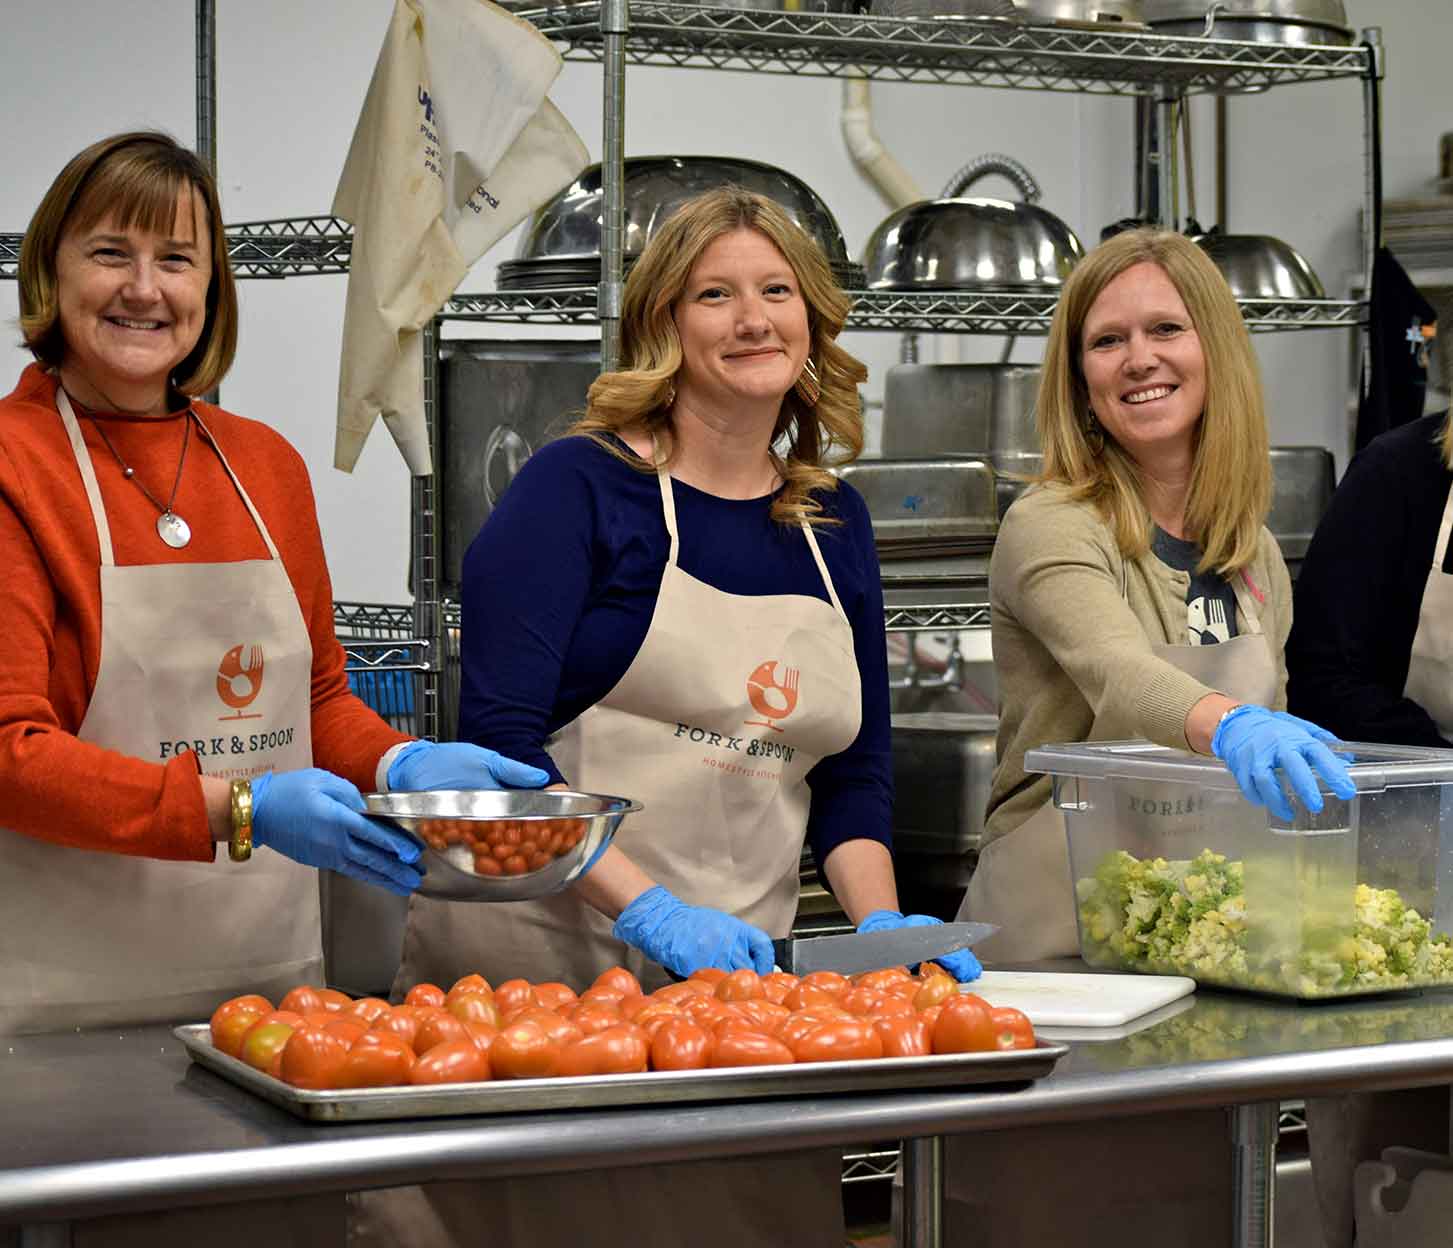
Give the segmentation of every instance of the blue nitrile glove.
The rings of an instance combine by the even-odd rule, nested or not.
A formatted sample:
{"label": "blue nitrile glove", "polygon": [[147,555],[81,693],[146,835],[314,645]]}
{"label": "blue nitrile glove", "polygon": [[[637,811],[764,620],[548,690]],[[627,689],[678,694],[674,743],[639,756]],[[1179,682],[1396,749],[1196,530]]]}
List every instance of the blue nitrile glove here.
{"label": "blue nitrile glove", "polygon": [[389,791],[402,791],[522,788],[539,788],[549,781],[550,775],[539,768],[509,759],[491,750],[463,742],[436,743],[420,740],[406,745],[393,760],[389,767],[387,778]]}
{"label": "blue nitrile glove", "polygon": [[[877,910],[870,913],[856,928],[859,933],[890,930],[907,927],[942,925],[943,921],[932,916],[919,914],[905,915],[897,911],[887,910]],[[934,960],[960,982],[968,982],[978,978],[982,973],[982,966],[971,950],[965,948],[950,953]]]}
{"label": "blue nitrile glove", "polygon": [[774,954],[770,938],[758,928],[715,909],[687,905],[659,884],[647,890],[625,907],[612,928],[613,937],[635,948],[670,971],[684,978],[705,967],[717,967],[727,971],[750,968],[765,976],[773,970]]}
{"label": "blue nitrile glove", "polygon": [[366,804],[355,785],[326,770],[310,768],[279,773],[267,772],[251,780],[253,843],[268,847],[300,863],[345,874],[404,896],[419,886],[421,875],[414,865],[422,852],[411,839],[361,814]]}
{"label": "blue nitrile glove", "polygon": [[1336,740],[1334,734],[1296,716],[1245,703],[1226,713],[1215,731],[1211,745],[1212,753],[1226,763],[1246,798],[1287,822],[1294,821],[1293,811],[1277,775],[1283,773],[1301,804],[1315,814],[1324,808],[1314,770],[1340,799],[1351,799],[1357,792],[1344,764],[1324,743]]}

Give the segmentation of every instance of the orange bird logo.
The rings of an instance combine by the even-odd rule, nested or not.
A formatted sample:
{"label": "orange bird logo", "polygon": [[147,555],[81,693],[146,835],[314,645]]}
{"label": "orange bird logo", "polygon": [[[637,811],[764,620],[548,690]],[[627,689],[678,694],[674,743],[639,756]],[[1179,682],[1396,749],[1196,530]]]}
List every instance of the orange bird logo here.
{"label": "orange bird logo", "polygon": [[218,695],[224,704],[240,712],[251,704],[261,692],[264,672],[264,656],[262,646],[257,644],[245,645],[240,644],[229,649],[223,657],[216,674],[216,687]]}
{"label": "orange bird logo", "polygon": [[[773,721],[788,717],[798,704],[800,673],[796,668],[784,667],[776,661],[768,660],[758,665],[748,677],[746,684],[748,698],[751,705],[765,719],[758,721],[745,721],[748,726],[763,726],[775,731],[784,731]],[[778,673],[779,666],[783,669],[780,679]]]}

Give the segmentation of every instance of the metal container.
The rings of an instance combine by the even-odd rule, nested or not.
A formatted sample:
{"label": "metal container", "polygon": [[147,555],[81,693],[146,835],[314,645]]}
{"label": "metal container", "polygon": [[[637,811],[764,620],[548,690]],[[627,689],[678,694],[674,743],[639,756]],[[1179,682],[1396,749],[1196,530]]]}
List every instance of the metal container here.
{"label": "metal container", "polygon": [[997,525],[994,475],[991,466],[982,460],[937,458],[901,460],[861,460],[840,469],[837,474],[860,492],[867,506],[879,555],[883,559],[945,553],[963,553],[990,548]]}
{"label": "metal container", "polygon": [[1042,464],[1034,416],[1040,373],[1039,367],[991,364],[908,364],[891,367],[886,376],[882,423],[882,453],[885,458],[962,455],[987,459],[995,473],[996,513],[1001,517]]}
{"label": "metal container", "polygon": [[407,917],[408,899],[362,881],[325,870],[318,871],[325,978],[328,985],[355,995],[387,996],[400,964]]}
{"label": "metal container", "polygon": [[[628,268],[660,227],[687,199],[730,183],[773,199],[821,248],[840,284],[849,289],[860,286],[861,271],[850,262],[842,231],[824,201],[800,179],[785,170],[759,162],[735,158],[669,155],[627,158],[624,163],[624,261]],[[599,279],[603,200],[602,167],[598,164],[587,167],[572,184],[536,211],[525,227],[515,258],[498,266],[498,284],[501,289],[531,289],[597,283]]]}
{"label": "metal container", "polygon": [[[420,845],[426,870],[418,894],[453,901],[502,902],[534,899],[559,892],[588,870],[611,841],[623,817],[642,808],[640,803],[625,798],[564,790],[435,790],[418,792],[369,793],[363,796],[367,812],[396,826]],[[471,841],[498,831],[510,834],[510,849],[527,842],[539,846],[549,862],[512,874],[508,858],[493,857],[504,864],[502,874],[485,873],[478,867]],[[552,852],[545,848],[550,838],[568,834],[570,839]]]}
{"label": "metal container", "polygon": [[1038,205],[985,197],[961,197],[920,201],[892,212],[872,233],[861,256],[869,290],[1057,291],[1084,252],[1076,235],[1062,220]]}
{"label": "metal container", "polygon": [[1270,452],[1273,471],[1273,498],[1267,526],[1276,538],[1287,561],[1299,561],[1304,557],[1313,534],[1332,497],[1335,487],[1335,462],[1331,451],[1319,446],[1273,447]]}
{"label": "metal container", "polygon": [[1212,233],[1195,236],[1194,240],[1212,257],[1238,299],[1320,300],[1326,297],[1322,284],[1303,257],[1287,243],[1271,236]]}
{"label": "metal container", "polygon": [[1355,41],[1356,31],[1349,25],[1343,0],[1141,0],[1145,20],[1157,33],[1256,42],[1348,46]]}
{"label": "metal container", "polygon": [[1105,25],[1140,27],[1144,25],[1141,0],[1014,0],[1023,20],[1032,24]]}
{"label": "metal container", "polygon": [[893,714],[891,743],[895,791],[893,826],[895,855],[977,855],[982,839],[995,759],[997,715],[945,712],[918,712]]}
{"label": "metal container", "polygon": [[449,340],[442,343],[440,364],[442,535],[441,595],[458,600],[463,554],[519,468],[533,451],[565,430],[585,404],[588,387],[599,374],[599,342],[584,340]]}

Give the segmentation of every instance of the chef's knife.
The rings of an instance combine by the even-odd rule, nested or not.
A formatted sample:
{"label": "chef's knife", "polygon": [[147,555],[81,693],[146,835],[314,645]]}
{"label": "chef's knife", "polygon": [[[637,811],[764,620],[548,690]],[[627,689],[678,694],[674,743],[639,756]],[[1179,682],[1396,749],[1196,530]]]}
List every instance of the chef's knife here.
{"label": "chef's knife", "polygon": [[891,930],[821,937],[773,940],[776,965],[783,971],[803,976],[816,971],[834,971],[846,975],[864,971],[902,965],[911,965],[969,947],[1000,930],[997,925],[983,922],[955,922],[939,925],[904,927]]}

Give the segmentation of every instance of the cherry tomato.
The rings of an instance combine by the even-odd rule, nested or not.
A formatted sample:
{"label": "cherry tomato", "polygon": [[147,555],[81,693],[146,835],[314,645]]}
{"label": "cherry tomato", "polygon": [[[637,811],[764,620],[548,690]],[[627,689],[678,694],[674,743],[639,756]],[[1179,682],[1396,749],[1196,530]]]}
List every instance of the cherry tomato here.
{"label": "cherry tomato", "polygon": [[489,1056],[470,1039],[439,1044],[417,1059],[409,1073],[408,1082],[414,1085],[430,1085],[486,1081],[492,1077]]}
{"label": "cherry tomato", "polygon": [[884,1055],[882,1041],[873,1021],[864,1019],[853,1019],[847,1021],[825,1022],[801,1036],[790,1048],[797,1062],[812,1062],[877,1059]]}
{"label": "cherry tomato", "polygon": [[943,1054],[990,1050],[995,1048],[994,1031],[990,1008],[982,998],[972,994],[957,994],[944,1002],[932,1032],[932,1046],[935,1054]]}
{"label": "cherry tomato", "polygon": [[930,976],[924,980],[912,1000],[914,1007],[921,1010],[933,1005],[941,1004],[957,993],[957,982],[947,975]]}
{"label": "cherry tomato", "polygon": [[717,967],[703,967],[693,972],[687,979],[702,982],[711,985],[713,990],[716,984],[727,975],[726,971]]}
{"label": "cherry tomato", "polygon": [[288,991],[280,1001],[278,1008],[292,1011],[301,1015],[312,1011],[325,1009],[325,1002],[320,988],[306,985],[299,985]]}
{"label": "cherry tomato", "polygon": [[353,1043],[339,1072],[337,1086],[341,1088],[356,1088],[400,1085],[406,1082],[416,1059],[413,1049],[398,1036],[387,1032],[369,1031]]}
{"label": "cherry tomato", "polygon": [[322,1029],[297,1029],[291,1034],[283,1048],[279,1065],[279,1075],[282,1080],[295,1087],[310,1090],[325,1090],[335,1087],[351,1043],[338,1033]]}
{"label": "cherry tomato", "polygon": [[371,1026],[373,1022],[392,1009],[390,1003],[378,997],[365,997],[354,1000],[343,1012],[347,1015],[361,1019],[365,1024]]}
{"label": "cherry tomato", "polygon": [[561,1050],[556,1073],[561,1076],[605,1075],[642,1072],[646,1070],[650,1047],[642,1030],[630,1023],[621,1023],[573,1042]]}
{"label": "cherry tomato", "polygon": [[494,1003],[498,1009],[499,1020],[508,1021],[524,1009],[540,1005],[532,986],[526,979],[516,978],[501,983],[494,991]]}
{"label": "cherry tomato", "polygon": [[494,1077],[502,1079],[533,1078],[547,1077],[554,1074],[560,1055],[560,1047],[537,1022],[520,1021],[511,1023],[502,1028],[496,1036],[490,1050],[490,1059]]}
{"label": "cherry tomato", "polygon": [[369,1031],[387,1031],[399,1036],[412,1047],[414,1047],[420,1020],[411,1007],[403,1006],[392,1009],[388,1014],[382,1015],[371,1024]]}
{"label": "cherry tomato", "polygon": [[732,971],[717,982],[714,995],[720,1000],[726,1002],[746,1001],[763,998],[763,989],[760,978],[754,970],[748,968]]}
{"label": "cherry tomato", "polygon": [[448,1013],[461,1020],[471,1019],[497,1026],[501,1020],[501,1013],[497,998],[478,993],[465,993],[451,999],[445,1008]]}
{"label": "cherry tomato", "polygon": [[637,996],[643,993],[642,987],[635,975],[624,967],[614,966],[601,973],[591,984],[589,988],[609,988],[617,991],[623,996]]}
{"label": "cherry tomato", "polygon": [[412,986],[406,994],[404,1000],[406,1004],[421,1006],[434,1006],[441,1007],[445,1005],[446,995],[443,989],[436,985],[425,981]]}
{"label": "cherry tomato", "polygon": [[733,1031],[716,1038],[708,1065],[714,1067],[730,1067],[789,1064],[795,1060],[791,1049],[779,1039],[751,1032]]}
{"label": "cherry tomato", "polygon": [[232,1057],[239,1056],[243,1036],[259,1019],[273,1011],[273,1005],[265,998],[255,993],[231,999],[216,1008],[210,1020],[210,1032],[213,1045],[220,1051]]}
{"label": "cherry tomato", "polygon": [[650,1051],[650,1067],[657,1071],[702,1069],[708,1065],[714,1041],[713,1035],[705,1028],[685,1017],[664,1020],[651,1038]]}
{"label": "cherry tomato", "polygon": [[891,991],[895,986],[907,981],[911,981],[912,977],[905,967],[899,966],[864,972],[853,979],[855,987],[873,989],[879,991]]}
{"label": "cherry tomato", "polygon": [[427,1011],[419,1021],[413,1043],[416,1054],[421,1056],[440,1043],[463,1041],[469,1037],[465,1022],[446,1009]]}
{"label": "cherry tomato", "polygon": [[267,1021],[269,1015],[265,1017],[250,1028],[244,1037],[239,1055],[242,1060],[256,1069],[269,1074],[276,1074],[283,1049],[294,1032],[294,1026],[286,1022]]}
{"label": "cherry tomato", "polygon": [[578,1000],[578,994],[566,984],[552,981],[534,984],[534,992],[537,1002],[544,1008],[557,1010],[562,1006]]}
{"label": "cherry tomato", "polygon": [[931,1029],[922,1016],[911,1013],[896,1015],[877,1015],[872,1021],[882,1042],[883,1057],[907,1057],[928,1056],[932,1054]]}
{"label": "cherry tomato", "polygon": [[782,1004],[790,991],[799,981],[797,976],[782,972],[773,972],[761,978],[764,997],[775,1004]]}
{"label": "cherry tomato", "polygon": [[1020,1011],[1012,1007],[991,1007],[990,1011],[996,1049],[1003,1050],[1034,1049],[1037,1043],[1030,1020]]}

